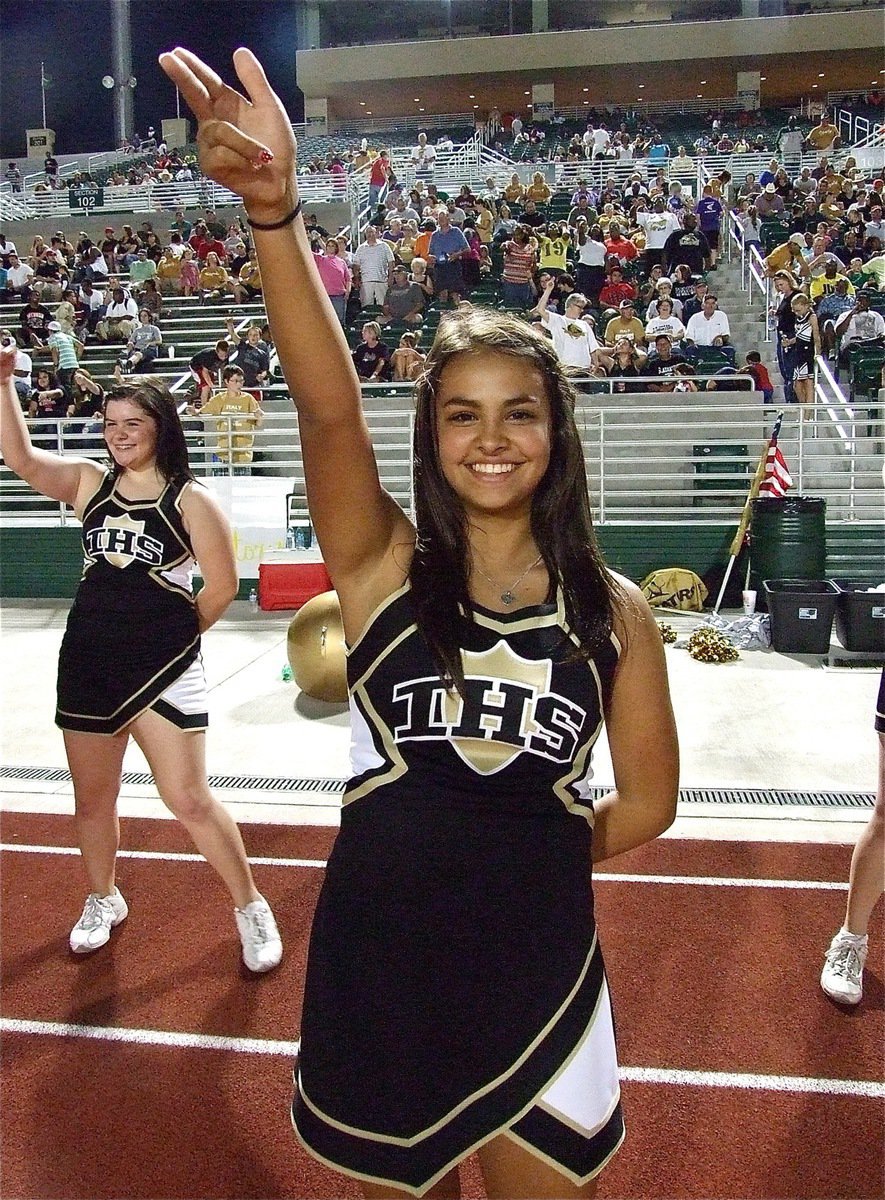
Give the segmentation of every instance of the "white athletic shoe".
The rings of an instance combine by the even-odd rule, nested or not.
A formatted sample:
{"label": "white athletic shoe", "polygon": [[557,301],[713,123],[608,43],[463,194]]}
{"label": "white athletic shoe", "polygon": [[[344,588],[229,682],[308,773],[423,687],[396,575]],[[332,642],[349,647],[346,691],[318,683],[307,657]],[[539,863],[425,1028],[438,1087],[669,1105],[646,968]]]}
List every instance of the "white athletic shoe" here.
{"label": "white athletic shoe", "polygon": [[268,902],[261,896],[243,908],[235,908],[235,918],[242,946],[242,958],[249,970],[259,973],[269,971],[278,965],[282,957],[282,944],[274,916]]}
{"label": "white athletic shoe", "polygon": [[69,942],[71,950],[76,953],[89,953],[100,948],[108,942],[112,928],[125,920],[128,914],[128,907],[119,889],[115,888],[113,893],[103,897],[95,893],[89,894],[80,918],[71,931]]}
{"label": "white athletic shoe", "polygon": [[850,1005],[858,1004],[862,997],[862,975],[868,951],[868,935],[859,936],[842,929],[834,937],[826,954],[820,982],[825,993],[837,1002]]}

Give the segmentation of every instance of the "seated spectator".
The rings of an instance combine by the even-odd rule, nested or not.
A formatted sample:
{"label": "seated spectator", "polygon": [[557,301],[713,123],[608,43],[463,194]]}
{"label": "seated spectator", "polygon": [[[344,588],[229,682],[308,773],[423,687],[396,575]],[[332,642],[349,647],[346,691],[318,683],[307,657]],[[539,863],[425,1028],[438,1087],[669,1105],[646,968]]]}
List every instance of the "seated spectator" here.
{"label": "seated spectator", "polygon": [[745,364],[740,373],[747,374],[753,379],[755,389],[763,394],[763,402],[767,404],[771,403],[773,396],[773,385],[767,369],[761,360],[761,356],[758,351],[751,351],[746,354]]}
{"label": "seated spectator", "polygon": [[836,263],[829,261],[825,266],[823,274],[812,278],[808,289],[810,299],[817,309],[817,304],[823,297],[836,291],[837,282],[843,281],[847,286],[847,293],[853,297],[855,290],[846,277],[838,268]]}
{"label": "seated spectator", "polygon": [[520,204],[523,200],[525,195],[525,189],[519,178],[518,174],[514,172],[504,190],[504,197],[508,205]]}
{"label": "seated spectator", "polygon": [[874,286],[879,291],[885,291],[885,254],[879,252],[871,257],[859,268],[866,281],[866,286]]}
{"label": "seated spectator", "polygon": [[612,352],[612,364],[607,373],[609,377],[620,381],[615,384],[613,390],[615,394],[644,391],[644,384],[629,384],[622,381],[640,376],[643,372],[646,356],[628,337],[622,337],[614,345]]}
{"label": "seated spectator", "polygon": [[163,314],[162,297],[158,288],[156,279],[151,279],[146,281],[143,288],[138,294],[137,298],[140,308],[146,308],[151,314],[153,322],[157,323]]}
{"label": "seated spectator", "polygon": [[536,171],[533,175],[530,183],[525,190],[525,195],[526,201],[530,200],[538,204],[547,204],[551,197],[551,190],[540,171]]}
{"label": "seated spectator", "polygon": [[647,321],[659,315],[658,305],[665,300],[671,304],[672,315],[679,319],[683,324],[686,319],[683,312],[683,302],[675,298],[673,294],[673,283],[667,276],[663,276],[656,282],[654,298],[648,304],[645,315]]}
{"label": "seated spectator", "polygon": [[424,293],[426,301],[431,299],[434,294],[434,289],[433,284],[429,276],[427,264],[425,260],[418,255],[412,259],[411,268],[410,281],[418,285]]}
{"label": "seated spectator", "polygon": [[693,292],[683,303],[681,319],[686,326],[690,318],[703,310],[703,302],[708,290],[708,285],[704,279],[696,279],[692,281]]}
{"label": "seated spectator", "polygon": [[157,273],[157,263],[149,257],[146,249],[140,248],[129,267],[130,284],[135,290],[148,279],[153,279]]}
{"label": "seated spectator", "polygon": [[219,374],[228,363],[230,351],[229,343],[223,339],[216,342],[215,346],[199,351],[190,358],[189,366],[198,388],[197,403],[201,407],[209,398],[214,387],[218,385],[219,379]]}
{"label": "seated spectator", "polygon": [[120,381],[124,371],[128,374],[136,372],[140,374],[149,372],[158,355],[163,340],[160,329],[153,323],[152,313],[146,307],[139,310],[139,323],[133,327],[126,345],[114,369],[115,378]]}
{"label": "seated spectator", "polygon": [[534,231],[545,225],[546,223],[544,215],[538,211],[537,206],[535,201],[531,199],[526,199],[522,213],[520,217],[520,224],[527,226]]}
{"label": "seated spectator", "polygon": [[24,349],[42,349],[47,346],[50,334],[49,326],[52,320],[51,312],[41,301],[39,295],[35,292],[29,292],[26,305],[19,312],[19,341]]}
{"label": "seated spectator", "polygon": [[31,283],[32,289],[38,292],[41,298],[47,301],[56,301],[60,300],[62,292],[67,284],[68,276],[55,252],[50,248],[44,251],[37,263]]}
{"label": "seated spectator", "polygon": [[364,323],[361,333],[362,342],[351,354],[359,379],[368,382],[380,382],[389,379],[391,350],[381,339],[381,327],[376,321]]}
{"label": "seated spectator", "polygon": [[116,341],[127,342],[138,316],[138,306],[135,300],[126,293],[123,287],[117,286],[112,289],[111,299],[96,326],[96,335],[101,342]]}
{"label": "seated spectator", "polygon": [[634,302],[629,299],[623,299],[619,305],[619,315],[613,318],[607,323],[604,334],[604,340],[607,345],[615,346],[619,340],[626,339],[632,342],[637,349],[645,349],[645,329],[643,323],[636,317]]}
{"label": "seated spectator", "polygon": [[512,216],[510,208],[506,204],[502,204],[499,209],[494,228],[493,242],[499,245],[510,238],[517,227],[518,221]]}
{"label": "seated spectator", "polygon": [[854,305],[840,316],[835,323],[835,334],[840,340],[840,357],[847,361],[847,351],[850,345],[882,341],[885,337],[885,318],[878,312],[871,308],[869,294],[862,290],[856,293]]}
{"label": "seated spectator", "polygon": [[247,258],[239,267],[236,276],[232,278],[231,283],[235,303],[242,305],[260,298],[263,293],[260,269],[258,264],[257,251],[252,246]]}
{"label": "seated spectator", "polygon": [[673,312],[673,303],[670,299],[662,298],[656,302],[656,314],[647,320],[645,331],[646,340],[650,345],[659,335],[663,334],[667,336],[671,344],[680,342],[685,335],[686,329],[682,322]]}
{"label": "seated spectator", "polygon": [[587,299],[581,293],[573,292],[566,298],[564,311],[561,315],[548,309],[548,301],[556,285],[556,279],[547,273],[541,275],[542,292],[536,307],[544,326],[550,331],[554,347],[563,365],[584,373],[595,374],[608,368],[612,363],[612,357],[601,349],[591,324],[582,318],[587,305]]}
{"label": "seated spectator", "polygon": [[426,356],[417,349],[418,334],[407,330],[401,336],[398,348],[391,354],[392,379],[399,382],[414,381],[421,373]]}
{"label": "seated spectator", "polygon": [[613,265],[608,269],[607,282],[601,289],[599,293],[599,303],[605,307],[618,308],[624,300],[635,301],[637,297],[637,290],[635,285],[624,280],[622,268],[618,265]]}
{"label": "seated spectator", "polygon": [[686,361],[682,354],[673,350],[672,340],[666,332],[659,332],[654,339],[654,348],[643,365],[643,374],[670,381],[651,384],[647,385],[650,392],[665,392],[674,390],[674,386],[678,375],[677,368]]}
{"label": "seated spectator", "polygon": [[728,346],[730,338],[730,330],[727,315],[718,308],[718,297],[708,291],[704,297],[701,311],[689,318],[685,332],[685,342],[701,347],[718,346]]}
{"label": "seated spectator", "polygon": [[36,427],[36,433],[54,434],[58,426],[54,424],[68,415],[69,403],[62,388],[49,369],[41,367],[34,372],[34,384],[29,397],[28,415],[33,419],[40,418],[53,423]]}
{"label": "seated spectator", "polygon": [[33,269],[27,262],[22,262],[18,254],[11,251],[8,256],[9,265],[7,269],[5,285],[3,289],[2,298],[5,302],[11,302],[21,298],[25,300],[31,289],[31,281],[34,275]]}
{"label": "seated spectator", "polygon": [[228,275],[218,256],[214,251],[210,251],[206,257],[205,265],[200,272],[199,279],[199,293],[201,302],[216,301],[224,297],[227,291],[228,283]]}
{"label": "seated spectator", "polygon": [[399,264],[394,267],[392,281],[384,298],[382,324],[389,324],[391,320],[419,326],[423,319],[422,315],[426,297],[421,287],[410,280],[408,268],[404,265]]}

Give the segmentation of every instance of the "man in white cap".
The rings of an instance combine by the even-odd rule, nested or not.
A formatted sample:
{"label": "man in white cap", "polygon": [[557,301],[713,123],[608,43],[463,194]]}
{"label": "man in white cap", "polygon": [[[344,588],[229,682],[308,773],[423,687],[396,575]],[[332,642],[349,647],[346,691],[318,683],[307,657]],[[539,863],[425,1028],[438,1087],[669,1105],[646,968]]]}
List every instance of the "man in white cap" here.
{"label": "man in white cap", "polygon": [[762,220],[780,216],[785,210],[784,200],[777,192],[774,182],[768,182],[756,200],[757,213]]}

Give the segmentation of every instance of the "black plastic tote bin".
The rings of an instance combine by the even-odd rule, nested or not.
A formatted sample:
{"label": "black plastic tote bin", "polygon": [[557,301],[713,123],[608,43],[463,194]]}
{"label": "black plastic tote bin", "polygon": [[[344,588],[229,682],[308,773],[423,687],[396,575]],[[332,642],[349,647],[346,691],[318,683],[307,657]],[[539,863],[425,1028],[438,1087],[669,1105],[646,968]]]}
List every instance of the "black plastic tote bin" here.
{"label": "black plastic tote bin", "polygon": [[765,580],[797,579],[820,580],[826,575],[826,501],[822,498],[807,496],[763,497],[753,500],[750,539],[751,563],[751,586],[759,591],[760,608],[764,606],[765,593],[761,582]]}
{"label": "black plastic tote bin", "polygon": [[773,650],[784,653],[826,654],[829,648],[838,592],[836,585],[829,581],[818,579],[765,579],[763,585],[768,605]]}
{"label": "black plastic tote bin", "polygon": [[848,651],[885,653],[885,591],[870,592],[866,590],[866,585],[842,580],[834,580],[838,593],[836,604],[835,625],[837,636],[842,646]]}

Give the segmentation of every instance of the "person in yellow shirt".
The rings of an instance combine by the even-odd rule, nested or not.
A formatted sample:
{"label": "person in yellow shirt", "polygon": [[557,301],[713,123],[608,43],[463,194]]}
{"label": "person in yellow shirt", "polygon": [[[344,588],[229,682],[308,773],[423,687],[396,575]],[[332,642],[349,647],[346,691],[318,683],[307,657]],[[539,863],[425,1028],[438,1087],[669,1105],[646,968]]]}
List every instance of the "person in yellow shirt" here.
{"label": "person in yellow shirt", "polygon": [[835,262],[829,261],[825,264],[824,274],[813,276],[809,285],[809,296],[814,306],[823,296],[836,292],[836,284],[841,281],[847,284],[845,294],[849,296],[855,296],[855,288],[847,277],[838,270],[838,266]]}
{"label": "person in yellow shirt", "polygon": [[226,270],[222,265],[218,256],[215,252],[211,251],[207,255],[205,267],[200,271],[199,279],[200,297],[202,301],[221,298],[226,292],[229,278]]}
{"label": "person in yellow shirt", "polygon": [[547,204],[551,196],[551,190],[540,171],[537,171],[533,174],[531,182],[526,189],[525,194],[525,200],[534,200],[537,204]]}
{"label": "person in yellow shirt", "polygon": [[171,247],[166,247],[157,263],[156,277],[162,294],[175,294],[180,290],[181,270],[181,257],[175,254]]}
{"label": "person in yellow shirt", "polygon": [[248,475],[253,457],[254,431],[262,425],[264,414],[257,400],[250,393],[243,390],[244,376],[239,367],[232,365],[225,368],[221,377],[226,389],[215,394],[199,410],[198,415],[204,417],[213,416],[222,418],[216,425],[218,440],[214,456],[219,464],[212,473],[219,474],[228,474],[228,467],[233,466],[233,475]]}
{"label": "person in yellow shirt", "polygon": [[778,271],[789,270],[801,277],[808,277],[809,269],[801,248],[805,247],[805,237],[798,232],[789,237],[787,241],[775,247],[765,259],[766,270],[769,277],[774,277]]}
{"label": "person in yellow shirt", "polygon": [[825,114],[821,120],[820,124],[810,130],[806,139],[806,145],[819,153],[825,153],[837,147],[840,141],[838,129]]}
{"label": "person in yellow shirt", "polygon": [[254,246],[250,251],[249,260],[240,268],[237,279],[233,281],[233,294],[236,304],[245,304],[250,300],[254,300],[262,295],[262,286],[260,270]]}
{"label": "person in yellow shirt", "polygon": [[566,272],[568,268],[567,259],[567,254],[571,244],[571,236],[567,225],[554,222],[547,226],[539,228],[537,235],[539,258],[539,269],[555,277]]}

